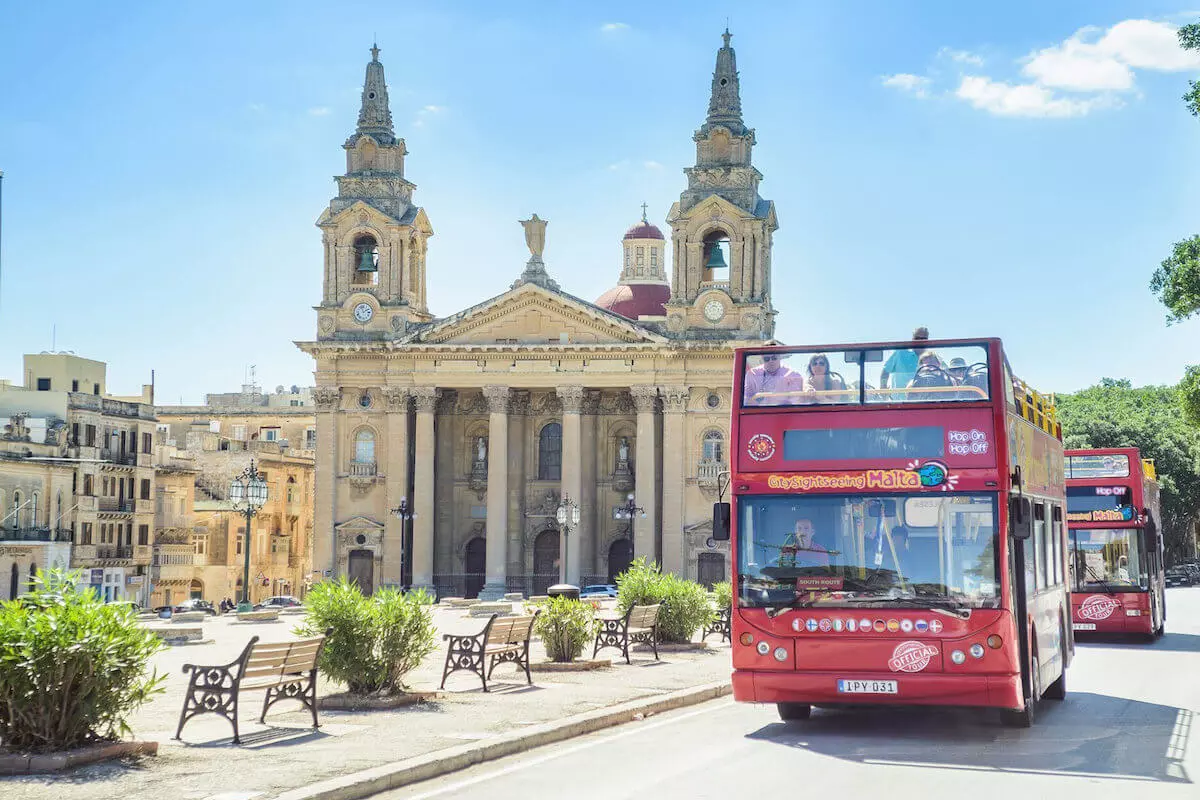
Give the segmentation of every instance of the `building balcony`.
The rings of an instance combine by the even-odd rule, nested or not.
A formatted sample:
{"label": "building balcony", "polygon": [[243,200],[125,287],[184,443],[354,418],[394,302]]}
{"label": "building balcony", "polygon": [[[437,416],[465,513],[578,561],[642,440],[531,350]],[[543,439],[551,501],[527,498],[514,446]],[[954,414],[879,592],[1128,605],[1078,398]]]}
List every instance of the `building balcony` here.
{"label": "building balcony", "polygon": [[[106,564],[115,566],[120,565],[133,566],[135,554],[135,548],[131,546],[99,545],[77,545],[73,548],[72,561],[74,565]],[[145,563],[150,563],[150,549],[147,545]]]}
{"label": "building balcony", "polygon": [[134,501],[127,499],[121,499],[110,497],[100,497],[98,500],[98,509],[100,512],[121,513],[132,513],[134,510]]}
{"label": "building balcony", "polygon": [[140,467],[149,468],[154,467],[154,461],[152,453],[138,453],[136,456],[136,466]]}
{"label": "building balcony", "polygon": [[83,512],[96,512],[98,509],[98,498],[93,495],[77,495],[78,511]]}
{"label": "building balcony", "polygon": [[715,459],[702,459],[697,462],[697,484],[704,490],[717,491],[723,477],[728,478],[728,468],[723,461]]}
{"label": "building balcony", "polygon": [[135,514],[152,514],[156,513],[156,502],[150,499],[144,499],[138,498],[133,501],[134,503],[133,509]]}
{"label": "building balcony", "polygon": [[123,466],[137,466],[137,455],[127,452],[106,448],[101,448],[99,452],[99,457],[110,465]]}
{"label": "building balcony", "polygon": [[352,461],[349,466],[349,475],[352,477],[362,477],[374,479],[377,475],[377,462],[373,461]]}
{"label": "building balcony", "polygon": [[72,538],[70,529],[57,529],[32,527],[24,528],[0,528],[0,544],[40,542],[44,543],[61,542],[71,542]]}

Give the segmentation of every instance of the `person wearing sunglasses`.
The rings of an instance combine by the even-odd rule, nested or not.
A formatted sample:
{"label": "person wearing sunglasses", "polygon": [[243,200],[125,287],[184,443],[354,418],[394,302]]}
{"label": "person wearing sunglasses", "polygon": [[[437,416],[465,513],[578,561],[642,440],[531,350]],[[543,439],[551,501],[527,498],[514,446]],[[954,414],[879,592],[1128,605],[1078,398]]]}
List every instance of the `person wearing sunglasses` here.
{"label": "person wearing sunglasses", "polygon": [[744,405],[768,406],[792,404],[800,401],[799,395],[804,389],[804,377],[781,362],[788,356],[777,353],[768,353],[763,355],[761,364],[747,371],[744,386]]}
{"label": "person wearing sunglasses", "polygon": [[818,353],[811,357],[806,368],[807,378],[805,383],[806,401],[821,403],[837,402],[843,399],[840,395],[829,394],[835,391],[844,391],[846,387],[840,376],[830,371],[829,359],[825,353]]}

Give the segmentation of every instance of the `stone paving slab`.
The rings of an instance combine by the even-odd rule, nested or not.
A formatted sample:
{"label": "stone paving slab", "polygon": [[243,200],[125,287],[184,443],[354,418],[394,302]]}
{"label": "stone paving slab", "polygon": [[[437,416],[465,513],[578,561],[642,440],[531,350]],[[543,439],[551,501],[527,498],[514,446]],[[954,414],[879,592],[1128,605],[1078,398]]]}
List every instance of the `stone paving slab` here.
{"label": "stone paving slab", "polygon": [[[243,694],[239,716],[243,746],[231,745],[232,726],[213,715],[189,721],[181,743],[172,739],[187,683],[180,670],[184,663],[221,664],[234,660],[253,634],[263,641],[292,640],[296,617],[249,626],[232,622],[232,615],[209,620],[205,634],[215,639],[212,644],[168,648],[156,658],[159,671],[169,675],[165,693],[139,711],[132,722],[135,738],[160,742],[159,756],[134,762],[91,765],[64,774],[20,776],[0,779],[0,793],[28,800],[92,800],[98,797],[158,797],[173,800],[210,800],[224,795],[265,798],[319,781],[476,741],[482,741],[575,714],[729,678],[729,645],[694,651],[664,653],[657,663],[648,649],[634,648],[631,667],[618,660],[611,668],[587,672],[536,674],[531,687],[513,665],[499,665],[485,695],[477,677],[463,671],[450,676],[442,699],[394,710],[357,712],[321,711],[321,730],[313,732],[307,712],[290,712],[285,702],[273,708],[264,726],[257,723],[262,693]],[[439,684],[446,650],[439,634],[437,649],[407,679],[414,690],[434,690]],[[435,621],[440,633],[470,633],[482,629],[482,620],[467,616],[464,609],[435,609]],[[338,692],[340,687],[322,679],[319,694]],[[533,643],[533,660],[545,658],[540,642]]]}

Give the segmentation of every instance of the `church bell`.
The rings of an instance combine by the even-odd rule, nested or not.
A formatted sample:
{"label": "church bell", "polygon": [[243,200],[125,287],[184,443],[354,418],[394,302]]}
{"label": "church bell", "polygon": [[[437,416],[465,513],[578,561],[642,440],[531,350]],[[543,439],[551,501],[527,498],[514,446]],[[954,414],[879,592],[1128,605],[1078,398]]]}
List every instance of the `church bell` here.
{"label": "church bell", "polygon": [[357,267],[357,271],[362,272],[377,272],[378,270],[375,259],[375,255],[373,251],[369,249],[362,249],[360,252],[360,259]]}
{"label": "church bell", "polygon": [[705,268],[710,270],[715,269],[722,269],[728,266],[724,259],[722,250],[717,244],[713,244],[710,248],[709,256],[705,264]]}

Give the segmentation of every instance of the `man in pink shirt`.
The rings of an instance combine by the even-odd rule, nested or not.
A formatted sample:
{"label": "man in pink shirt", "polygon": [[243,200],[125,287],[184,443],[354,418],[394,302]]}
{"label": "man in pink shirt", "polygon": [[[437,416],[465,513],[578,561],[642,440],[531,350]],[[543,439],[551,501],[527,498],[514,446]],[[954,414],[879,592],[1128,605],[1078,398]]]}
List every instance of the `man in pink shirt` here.
{"label": "man in pink shirt", "polygon": [[789,543],[796,547],[795,566],[829,566],[829,557],[827,549],[813,540],[814,528],[812,521],[806,518],[797,520],[793,534],[789,538]]}
{"label": "man in pink shirt", "polygon": [[[804,386],[803,375],[782,364],[780,354],[768,353],[763,356],[763,364],[747,371],[744,386],[744,405],[768,406],[792,404],[799,402]],[[797,393],[793,396],[774,396],[773,393]]]}

